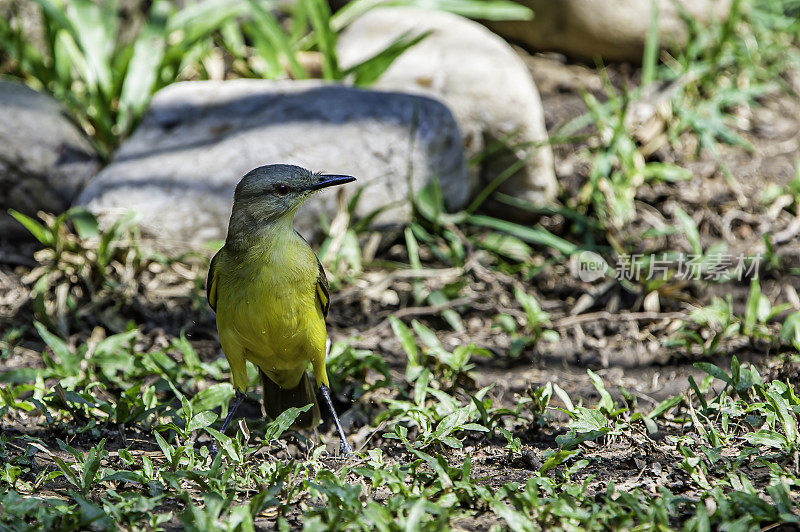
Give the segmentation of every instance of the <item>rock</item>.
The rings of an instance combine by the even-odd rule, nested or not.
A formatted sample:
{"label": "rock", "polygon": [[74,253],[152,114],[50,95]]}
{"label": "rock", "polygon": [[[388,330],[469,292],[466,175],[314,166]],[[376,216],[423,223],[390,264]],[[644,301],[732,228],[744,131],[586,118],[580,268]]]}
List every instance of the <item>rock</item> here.
{"label": "rock", "polygon": [[67,209],[82,187],[100,168],[101,162],[94,149],[82,133],[64,114],[61,105],[49,96],[37,92],[17,82],[0,81],[0,175],[0,236],[21,236],[27,233],[7,212],[9,207],[28,215],[34,215],[40,210],[59,214]]}
{"label": "rock", "polygon": [[[440,102],[420,96],[356,89],[314,81],[274,81],[241,79],[221,82],[209,81],[176,83],[158,92],[137,131],[120,147],[113,160],[85,189],[77,201],[106,220],[132,208],[139,212],[142,234],[152,236],[157,247],[177,249],[196,248],[206,241],[225,238],[235,185],[246,172],[258,166],[274,163],[292,163],[317,171],[355,175],[359,181],[340,190],[353,195],[359,185],[366,187],[356,212],[363,216],[377,209],[390,207],[376,218],[376,223],[404,221],[410,217],[408,176],[415,191],[436,174],[440,180],[446,201],[453,208],[463,207],[471,194],[459,129],[449,110]],[[307,237],[315,238],[320,212],[332,218],[337,208],[336,193],[322,193],[315,196],[297,212],[296,227]]]}
{"label": "rock", "polygon": [[[340,36],[337,50],[341,64],[346,68],[356,64],[377,52],[404,33],[418,34],[430,30],[431,34],[418,44],[402,54],[377,81],[375,88],[413,92],[441,99],[453,111],[464,136],[466,153],[469,157],[479,154],[497,140],[512,138],[517,147],[484,160],[471,177],[485,185],[521,159],[527,159],[519,170],[501,187],[501,191],[539,203],[550,203],[555,196],[557,187],[551,149],[548,143],[539,93],[525,64],[507,43],[478,23],[450,13],[405,7],[386,7],[371,10],[348,26]],[[504,214],[509,215],[511,211],[505,205]]]}
{"label": "rock", "polygon": [[[487,26],[507,39],[532,49],[558,51],[574,57],[590,60],[599,57],[607,61],[641,61],[647,34],[651,23],[653,3],[649,0],[562,0],[555,2],[551,0],[515,0],[535,11],[533,19],[528,21],[514,21],[486,22]],[[685,43],[687,35],[687,28],[680,16],[674,0],[657,0],[659,12],[659,31],[662,46]],[[731,0],[676,0],[680,5],[701,22],[726,18],[730,12]]]}

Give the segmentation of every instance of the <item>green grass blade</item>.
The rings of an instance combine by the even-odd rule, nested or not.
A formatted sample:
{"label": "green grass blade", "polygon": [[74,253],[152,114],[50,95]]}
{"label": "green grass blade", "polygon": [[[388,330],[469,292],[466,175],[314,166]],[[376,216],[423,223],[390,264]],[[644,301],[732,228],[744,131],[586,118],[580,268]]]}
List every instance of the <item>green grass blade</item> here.
{"label": "green grass blade", "polygon": [[245,57],[247,53],[246,46],[242,29],[242,25],[236,20],[232,19],[225,23],[220,30],[224,45],[234,58],[240,58]]}
{"label": "green grass blade", "polygon": [[702,255],[703,252],[698,228],[693,219],[684,211],[680,208],[676,208],[675,215],[692,248],[692,252],[696,255]]}
{"label": "green grass blade", "polygon": [[250,66],[257,74],[266,79],[279,79],[285,75],[285,69],[281,63],[278,52],[267,37],[264,31],[258,27],[258,23],[253,20],[243,23],[243,32],[251,39],[253,47],[260,58],[262,62],[253,61]]}
{"label": "green grass blade", "polygon": [[111,68],[112,57],[115,51],[116,40],[119,28],[116,23],[118,19],[110,9],[107,3],[99,5],[91,0],[74,0],[70,3],[74,9],[67,11],[67,15],[70,19],[75,30],[74,37],[86,59],[91,77],[86,80],[91,86],[96,86],[99,91],[105,98],[110,99],[113,79]]}
{"label": "green grass blade", "polygon": [[133,46],[133,54],[127,69],[121,90],[117,123],[121,131],[127,131],[134,121],[145,109],[157,85],[159,70],[164,56],[166,44],[163,29],[148,24],[143,30]]}
{"label": "green grass blade", "polygon": [[757,322],[758,309],[761,298],[761,294],[760,285],[758,279],[754,278],[751,282],[750,291],[746,305],[745,314],[742,326],[742,333],[747,336],[751,335]]}
{"label": "green grass blade", "polygon": [[254,39],[256,49],[267,63],[272,73],[281,73],[283,69],[280,63],[279,55],[283,55],[288,65],[289,70],[295,79],[303,79],[309,77],[307,72],[297,60],[296,51],[288,35],[284,32],[275,16],[254,0],[247,0],[253,16],[253,24],[251,35]]}
{"label": "green grass blade", "polygon": [[307,13],[309,17],[314,33],[314,37],[318,48],[323,57],[322,68],[323,77],[328,80],[338,80],[342,78],[342,73],[339,67],[336,49],[337,34],[335,30],[331,25],[331,14],[326,0],[301,0],[301,4]]}
{"label": "green grass blade", "polygon": [[418,7],[437,10],[448,11],[468,18],[497,21],[512,20],[531,20],[534,16],[534,12],[530,9],[517,3],[503,0],[410,0],[408,4]]}
{"label": "green grass blade", "polygon": [[83,465],[82,475],[80,488],[83,494],[87,494],[96,477],[98,471],[100,467],[102,458],[104,453],[104,446],[106,442],[104,437],[97,446],[92,448],[88,453],[85,461]]}
{"label": "green grass blade", "polygon": [[13,209],[8,209],[9,214],[28,230],[39,242],[46,246],[52,246],[54,239],[54,235],[47,227],[33,219]]}
{"label": "green grass blade", "polygon": [[565,255],[572,255],[581,249],[576,245],[553,234],[542,227],[529,227],[484,215],[473,215],[468,218],[469,222],[475,225],[483,227],[487,227],[510,234],[527,242],[541,245],[555,249]]}
{"label": "green grass blade", "polygon": [[565,207],[556,206],[541,204],[537,204],[525,199],[509,195],[498,191],[494,196],[494,199],[511,206],[541,215],[560,215],[576,222],[601,231],[603,228],[602,224],[595,219],[582,214],[573,209]]}
{"label": "green grass blade", "polygon": [[400,340],[401,345],[407,356],[409,366],[417,366],[420,364],[419,359],[419,351],[417,343],[411,331],[404,323],[394,316],[390,316],[390,324],[395,336]]}
{"label": "green grass blade", "polygon": [[506,20],[531,20],[534,15],[533,10],[514,2],[503,0],[355,0],[348,3],[331,18],[331,27],[336,31],[340,31],[354,20],[375,7],[384,6],[407,6],[451,12],[469,18],[497,21]]}
{"label": "green grass blade", "polygon": [[54,460],[64,476],[65,476],[70,483],[79,488],[81,487],[81,482],[66,462],[57,456],[54,456],[53,459]]}
{"label": "green grass blade", "polygon": [[391,65],[395,60],[407,50],[420,42],[428,36],[432,32],[428,31],[412,37],[411,32],[405,32],[379,52],[373,56],[347,69],[343,74],[344,78],[350,75],[354,76],[353,84],[357,86],[368,86],[374,83]]}
{"label": "green grass blade", "polygon": [[390,0],[354,0],[347,3],[331,17],[331,26],[334,31],[341,31],[354,20],[363,15],[367,12],[376,7],[383,6],[398,5]]}
{"label": "green grass blade", "polygon": [[643,87],[651,84],[655,78],[659,47],[659,28],[658,24],[659,16],[659,12],[658,3],[654,0],[650,0],[651,6],[651,20],[646,39],[643,55],[642,65],[641,84]]}
{"label": "green grass blade", "polygon": [[227,21],[235,17],[243,15],[249,12],[247,4],[244,0],[206,0],[185,7],[179,11],[171,15],[167,21],[166,30],[168,34],[181,30],[185,32],[185,36],[179,46],[184,49],[198,40],[207,36],[218,29]]}
{"label": "green grass blade", "polygon": [[[421,261],[419,255],[419,244],[410,226],[405,229],[405,238],[407,251],[411,268],[415,270],[419,270],[422,269]],[[424,287],[421,279],[413,279],[413,289],[415,304],[420,305],[425,298],[424,293]]]}
{"label": "green grass blade", "polygon": [[56,27],[67,30],[74,36],[76,36],[76,31],[71,21],[67,17],[65,12],[59,3],[52,2],[51,0],[35,0],[33,1],[41,7],[45,20],[53,23]]}
{"label": "green grass blade", "polygon": [[530,156],[523,159],[519,159],[515,161],[499,174],[486,186],[479,192],[475,198],[465,210],[468,213],[474,213],[500,186],[525,166]]}

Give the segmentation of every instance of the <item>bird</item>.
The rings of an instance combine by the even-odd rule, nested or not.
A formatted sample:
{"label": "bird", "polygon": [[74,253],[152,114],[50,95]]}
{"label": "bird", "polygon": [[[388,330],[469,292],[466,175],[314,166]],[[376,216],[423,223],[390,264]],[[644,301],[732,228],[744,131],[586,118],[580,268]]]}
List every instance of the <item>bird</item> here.
{"label": "bird", "polygon": [[245,395],[247,388],[246,362],[254,364],[259,371],[263,390],[262,399],[265,414],[273,420],[289,408],[314,405],[296,419],[292,429],[314,428],[320,421],[319,403],[307,369],[309,361],[313,369],[315,383],[329,410],[339,435],[341,455],[350,455],[352,451],[331,400],[330,385],[325,363],[327,338],[326,319],[331,304],[326,273],[310,245],[293,227],[295,213],[309,197],[321,190],[355,181],[353,176],[317,173],[290,164],[271,164],[253,169],[240,180],[235,188],[232,211],[225,243],[211,260],[207,282],[207,299],[216,316],[216,322],[221,348],[230,367],[235,396],[220,430],[224,432]]}

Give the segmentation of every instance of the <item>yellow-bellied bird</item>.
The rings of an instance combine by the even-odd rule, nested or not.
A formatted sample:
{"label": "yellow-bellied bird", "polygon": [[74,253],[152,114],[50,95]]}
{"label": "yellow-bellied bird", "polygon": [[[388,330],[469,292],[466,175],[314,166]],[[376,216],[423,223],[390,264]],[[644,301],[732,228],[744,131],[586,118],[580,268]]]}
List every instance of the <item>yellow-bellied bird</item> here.
{"label": "yellow-bellied bird", "polygon": [[216,320],[221,346],[231,370],[235,399],[221,429],[225,430],[244,396],[247,384],[246,361],[255,364],[260,372],[263,389],[263,403],[266,414],[273,419],[289,408],[313,404],[312,408],[296,420],[294,428],[311,428],[319,423],[320,415],[315,392],[306,370],[309,360],[313,366],[316,383],[332,415],[341,440],[341,452],[348,455],[351,450],[330,399],[329,380],[326,371],[326,318],[329,307],[328,283],[323,269],[309,244],[293,228],[294,215],[307,198],[321,189],[354,181],[352,176],[317,174],[297,166],[280,164],[258,167],[244,176],[236,187],[231,218],[225,244],[211,261],[207,285],[208,302],[216,312]]}

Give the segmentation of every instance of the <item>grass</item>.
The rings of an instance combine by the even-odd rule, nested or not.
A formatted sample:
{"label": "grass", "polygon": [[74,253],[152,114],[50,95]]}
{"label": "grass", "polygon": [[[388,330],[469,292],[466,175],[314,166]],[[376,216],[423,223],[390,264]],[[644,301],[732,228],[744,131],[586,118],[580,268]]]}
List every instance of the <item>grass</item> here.
{"label": "grass", "polygon": [[[511,409],[496,407],[484,388],[471,395],[455,383],[470,372],[475,348],[447,353],[431,330],[414,321],[414,332],[397,320],[392,325],[408,356],[404,375],[390,377],[381,358],[340,344],[330,362],[340,391],[361,383],[365,369],[383,375],[383,381],[365,390],[358,400],[381,397],[374,442],[348,463],[330,458],[324,447],[303,439],[301,452],[288,461],[286,444],[278,439],[298,413],[296,408],[272,423],[248,420],[248,429],[226,437],[212,428],[219,417],[209,409],[228,402],[233,388],[223,380],[224,362],[202,363],[188,342],[177,339],[168,349],[143,352],[136,349],[137,329],[105,338],[90,351],[75,350],[37,324],[47,348],[47,368],[36,370],[32,383],[9,384],[1,391],[4,422],[37,421],[49,435],[1,435],[4,524],[14,529],[24,522],[45,528],[74,529],[106,527],[114,522],[138,529],[173,524],[193,529],[222,528],[252,531],[255,518],[264,518],[282,528],[301,521],[307,529],[439,529],[479,515],[486,522],[503,522],[513,530],[532,530],[540,527],[625,528],[642,525],[700,530],[722,524],[744,529],[775,523],[797,523],[796,504],[798,435],[797,420],[800,401],[790,386],[780,380],[764,381],[754,366],[733,360],[728,371],[709,363],[696,364],[708,375],[698,386],[692,378],[686,394],[668,398],[645,412],[625,393],[622,404],[612,398],[600,377],[589,372],[600,399],[587,405],[573,403],[553,382],[532,391]],[[680,495],[661,485],[656,498],[646,488],[598,488],[593,478],[606,459],[596,446],[654,446],[661,472],[680,479]],[[524,482],[497,482],[475,470],[473,453],[503,437],[508,440],[506,462],[512,464],[522,456],[520,440],[529,431],[546,431],[562,425]],[[204,442],[214,438],[222,452],[212,461]],[[568,414],[567,424],[553,422],[558,411]],[[55,377],[58,383],[49,393],[42,383]],[[109,450],[110,441],[130,440]],[[555,396],[562,398],[561,407],[551,404]],[[136,441],[152,441],[144,449]]]}
{"label": "grass", "polygon": [[[697,158],[726,163],[762,141],[736,120],[783,95],[799,52],[795,1],[742,0],[727,23],[696,29],[685,52],[663,53],[658,63],[651,47],[642,72],[621,81],[614,67],[598,68],[604,90],[582,94],[588,112],[560,129],[583,164],[579,182],[564,191],[560,205],[544,207],[497,195],[500,200],[542,215],[535,226],[504,221],[474,209],[448,214],[435,184],[415,194],[412,222],[385,232],[373,231],[367,218],[354,219],[357,196],[329,223],[319,253],[332,278],[328,374],[357,456],[343,461],[330,452],[338,442],[327,424],[317,434],[287,432],[297,409],[270,423],[259,416],[257,376],[252,372],[243,418],[224,435],[218,431],[233,392],[214,334],[214,319],[202,298],[206,261],[202,254],[165,258],[142,249],[132,218],[102,232],[86,210],[35,219],[12,212],[39,242],[31,264],[2,269],[0,356],[0,529],[175,529],[443,530],[447,529],[576,530],[751,530],[798,527],[800,519],[800,401],[796,369],[800,359],[800,312],[789,288],[796,287],[798,252],[788,231],[800,205],[798,179],[764,179],[763,194],[737,196],[737,167],[719,164],[728,186],[720,203],[698,203],[681,196],[686,187],[712,186],[686,169]],[[370,3],[354,1],[347,10],[327,16],[320,6],[299,2],[309,15],[296,27],[278,26],[294,47],[271,45],[286,76],[295,50],[329,50],[342,21]],[[257,24],[264,39],[276,38],[262,12],[247,11],[242,72],[270,65],[255,59]],[[748,256],[763,245],[761,268],[743,275],[713,275],[744,242]],[[600,279],[582,283],[570,271],[586,250],[597,254],[605,263]],[[649,136],[632,117],[657,94],[673,111],[655,115]],[[618,278],[613,269],[625,260],[647,272],[656,259],[666,261],[662,277]],[[713,222],[740,210],[746,213],[730,238]],[[206,41],[227,50],[237,48],[230,25]],[[698,265],[699,277],[682,279],[679,264],[689,256]],[[344,76],[329,54],[325,76]],[[656,397],[658,379],[676,384]],[[207,449],[213,440],[221,452],[213,459]]]}

